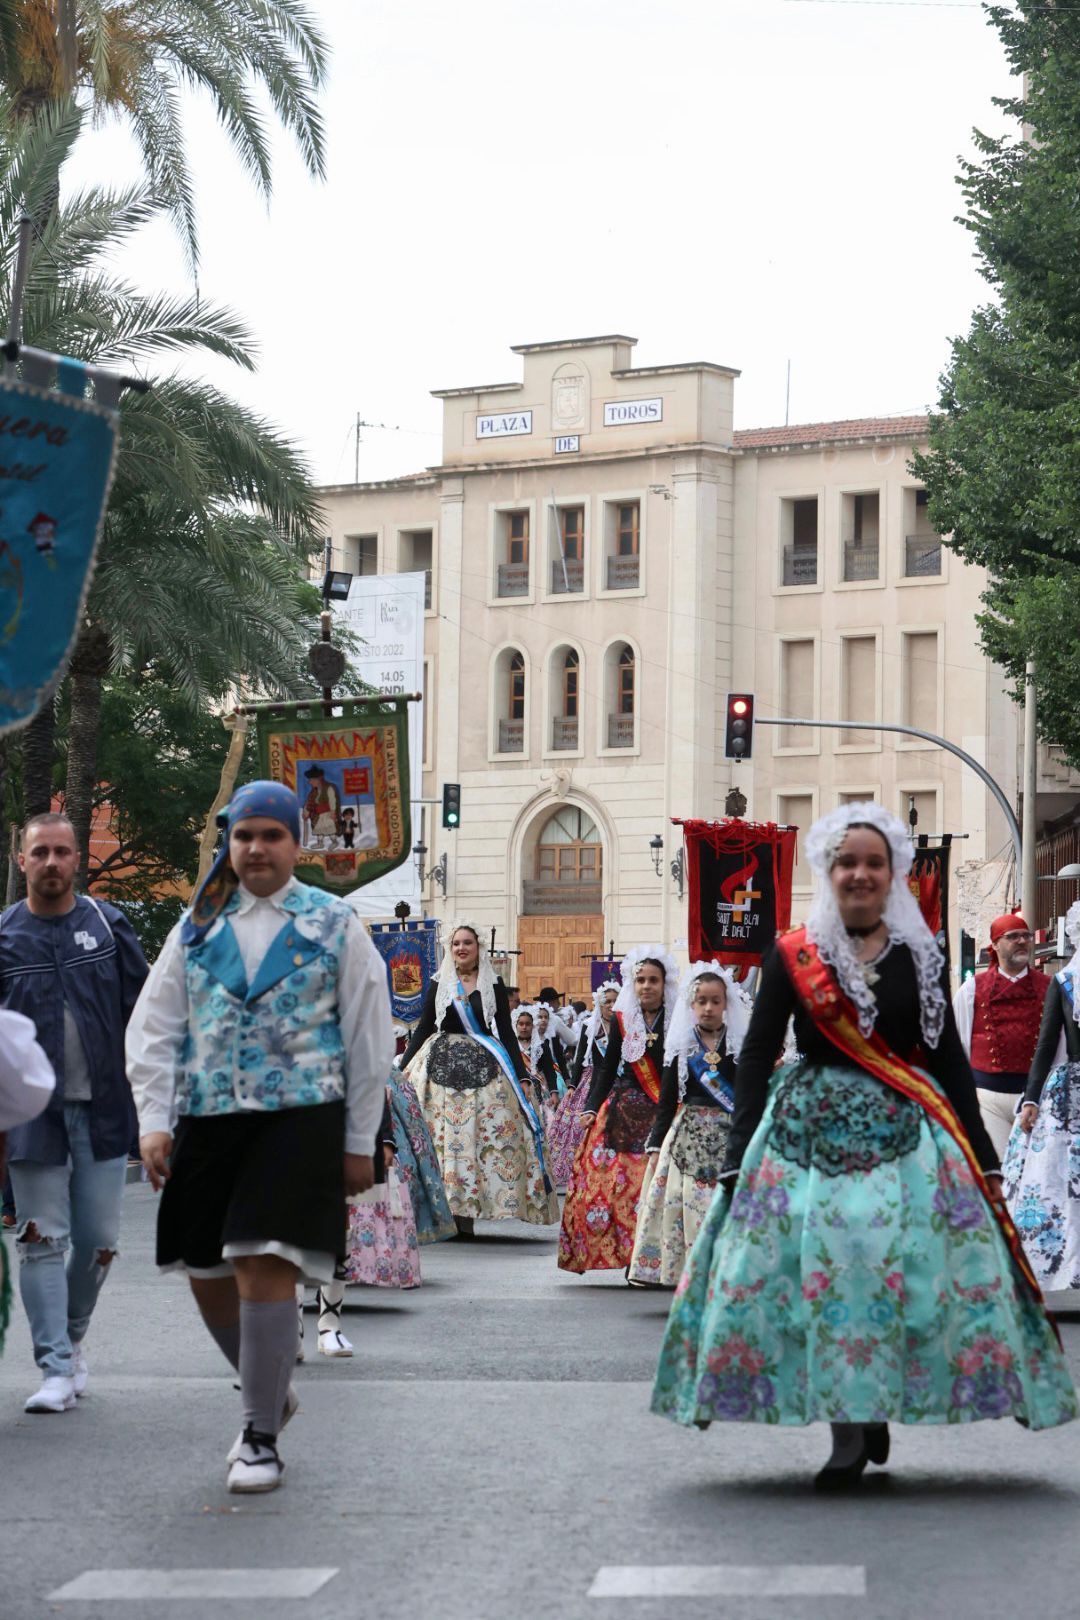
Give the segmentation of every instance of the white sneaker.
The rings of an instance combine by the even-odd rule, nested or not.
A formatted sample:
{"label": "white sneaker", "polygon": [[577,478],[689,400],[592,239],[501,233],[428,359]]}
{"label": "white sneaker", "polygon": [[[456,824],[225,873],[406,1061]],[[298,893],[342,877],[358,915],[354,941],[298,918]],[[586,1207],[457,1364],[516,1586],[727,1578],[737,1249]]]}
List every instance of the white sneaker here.
{"label": "white sneaker", "polygon": [[319,1331],[317,1346],[319,1353],[334,1358],[346,1358],[354,1356],[354,1349],[352,1343],[336,1328],[328,1328]]}
{"label": "white sneaker", "polygon": [[249,1426],[244,1432],[239,1454],[231,1463],[227,1479],[227,1490],[234,1493],[264,1493],[276,1489],[282,1482],[285,1465],[279,1457],[273,1437],[258,1434]]}
{"label": "white sneaker", "polygon": [[302,1284],[297,1286],[298,1325],[299,1329],[298,1338],[298,1346],[296,1360],[298,1364],[304,1363],[305,1359],[304,1330],[304,1288]]}
{"label": "white sneaker", "polygon": [[38,1391],[27,1399],[23,1410],[28,1413],[60,1413],[74,1408],[76,1401],[75,1378],[56,1375],[45,1377]]}
{"label": "white sneaker", "polygon": [[89,1368],[87,1360],[82,1344],[73,1346],[73,1384],[75,1397],[80,1397],[85,1394],[89,1377]]}
{"label": "white sneaker", "polygon": [[[298,1397],[294,1389],[290,1386],[286,1398],[280,1423],[279,1434],[288,1424],[298,1409],[299,1405]],[[239,1458],[244,1442],[244,1431],[241,1432],[227,1455],[227,1460],[231,1465]]]}

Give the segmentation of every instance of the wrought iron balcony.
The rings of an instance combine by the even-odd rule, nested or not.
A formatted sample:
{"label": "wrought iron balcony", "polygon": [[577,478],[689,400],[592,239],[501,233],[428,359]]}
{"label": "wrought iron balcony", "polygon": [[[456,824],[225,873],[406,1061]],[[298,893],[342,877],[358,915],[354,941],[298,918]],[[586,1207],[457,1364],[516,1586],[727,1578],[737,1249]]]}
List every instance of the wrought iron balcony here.
{"label": "wrought iron balcony", "polygon": [[524,753],[524,722],[520,720],[499,720],[499,753]]}
{"label": "wrought iron balcony", "polygon": [[606,586],[608,590],[637,589],[640,582],[640,558],[637,554],[627,556],[611,556],[607,557]]}
{"label": "wrought iron balcony", "polygon": [[566,559],[565,562],[558,559],[552,562],[551,594],[579,593],[583,591],[584,583],[584,564],[582,560]]}
{"label": "wrought iron balcony", "polygon": [[632,748],[634,744],[634,736],[635,726],[634,715],[608,714],[608,725],[607,744],[609,748]]}
{"label": "wrought iron balcony", "polygon": [[578,746],[579,726],[578,717],[553,717],[552,746],[553,750],[576,750]]}
{"label": "wrought iron balcony", "polygon": [[879,577],[879,545],[877,539],[865,542],[846,542],[843,549],[843,582],[876,581]]}
{"label": "wrought iron balcony", "polygon": [[785,547],[783,554],[783,586],[816,585],[818,580],[818,571],[817,548],[813,547]]}
{"label": "wrought iron balcony", "polygon": [[941,576],[941,537],[936,535],[910,535],[905,537],[905,577]]}
{"label": "wrought iron balcony", "polygon": [[529,589],[529,563],[515,563],[513,564],[499,564],[497,570],[497,597],[527,596]]}

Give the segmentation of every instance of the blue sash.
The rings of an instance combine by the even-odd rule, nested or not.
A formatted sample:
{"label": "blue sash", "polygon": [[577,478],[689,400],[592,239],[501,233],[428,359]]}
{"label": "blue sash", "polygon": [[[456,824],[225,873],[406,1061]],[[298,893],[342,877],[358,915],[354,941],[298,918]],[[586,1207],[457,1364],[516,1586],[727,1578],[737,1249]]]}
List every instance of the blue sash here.
{"label": "blue sash", "polygon": [[524,1092],[512,1060],[500,1041],[484,1029],[459,982],[458,991],[452,1002],[465,1033],[475,1040],[495,1059],[511,1086],[533,1140],[546,1191],[551,1192],[551,1184],[546,1170],[543,1148],[543,1132],[539,1117]]}
{"label": "blue sash", "polygon": [[688,1057],[688,1071],[693,1077],[718,1104],[729,1113],[733,1113],[735,1099],[733,1087],[716,1071],[708,1069],[703,1049]]}
{"label": "blue sash", "polygon": [[567,1090],[567,1086],[562,1074],[560,1064],[557,1059],[554,1047],[550,1043],[550,1037],[544,1044],[548,1044],[556,1078],[557,1092],[560,1099],[564,1097]]}
{"label": "blue sash", "polygon": [[1065,970],[1061,970],[1055,976],[1068,1000],[1070,1007],[1074,1007],[1074,990],[1071,975]]}

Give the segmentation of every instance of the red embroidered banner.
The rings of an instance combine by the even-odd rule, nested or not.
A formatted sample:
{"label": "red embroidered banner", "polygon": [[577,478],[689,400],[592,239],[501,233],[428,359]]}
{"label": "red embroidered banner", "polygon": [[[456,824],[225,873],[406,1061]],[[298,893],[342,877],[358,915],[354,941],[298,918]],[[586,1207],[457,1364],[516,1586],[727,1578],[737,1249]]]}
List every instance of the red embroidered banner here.
{"label": "red embroidered banner", "polygon": [[691,960],[710,959],[747,968],[759,964],[778,932],[790,925],[792,876],[794,867],[797,829],[733,818],[710,822],[699,820],[676,821],[683,829],[686,848],[689,904],[688,947]]}

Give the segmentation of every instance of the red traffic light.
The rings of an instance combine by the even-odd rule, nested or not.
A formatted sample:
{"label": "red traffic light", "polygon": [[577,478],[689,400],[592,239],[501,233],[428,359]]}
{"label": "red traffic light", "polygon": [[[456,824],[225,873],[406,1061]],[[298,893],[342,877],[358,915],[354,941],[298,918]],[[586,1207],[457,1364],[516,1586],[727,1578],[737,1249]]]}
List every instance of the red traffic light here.
{"label": "red traffic light", "polygon": [[734,694],[728,693],[726,702],[725,737],[724,754],[726,758],[738,761],[749,759],[752,752],[754,695],[750,694]]}
{"label": "red traffic light", "polygon": [[732,699],[731,707],[734,714],[742,716],[748,712],[749,705],[745,699],[739,698]]}

